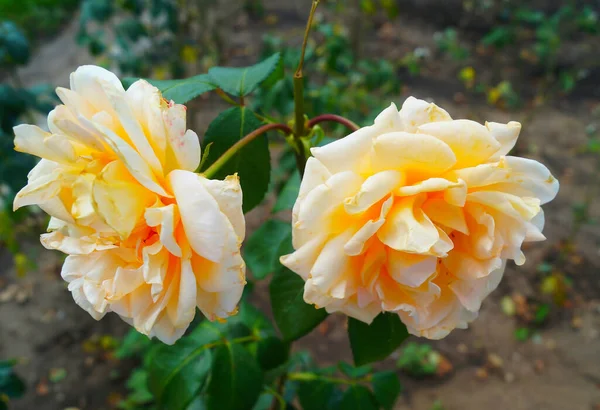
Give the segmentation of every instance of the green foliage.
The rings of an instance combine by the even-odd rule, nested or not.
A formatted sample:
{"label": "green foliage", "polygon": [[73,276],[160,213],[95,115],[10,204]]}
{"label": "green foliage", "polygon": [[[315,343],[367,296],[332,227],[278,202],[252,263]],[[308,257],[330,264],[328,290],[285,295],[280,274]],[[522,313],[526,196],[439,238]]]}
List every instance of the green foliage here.
{"label": "green foliage", "polygon": [[5,66],[26,64],[29,59],[30,53],[29,48],[29,44],[25,36],[12,21],[4,21],[0,23],[0,66]]}
{"label": "green foliage", "polygon": [[23,31],[27,39],[34,42],[39,39],[55,33],[75,12],[81,0],[0,0],[0,18],[12,21]]}
{"label": "green foliage", "polygon": [[340,403],[340,408],[351,410],[377,410],[379,406],[375,397],[371,391],[367,387],[360,385],[351,385],[345,392]]}
{"label": "green foliage", "polygon": [[16,365],[16,361],[12,360],[6,360],[4,361],[0,361],[0,409],[7,409],[9,399],[21,397],[25,391],[25,383],[14,373],[14,366]]}
{"label": "green foliage", "polygon": [[119,359],[131,358],[141,354],[141,353],[145,351],[152,345],[152,341],[147,336],[142,334],[138,332],[134,329],[131,328],[115,351],[115,357]]}
{"label": "green foliage", "polygon": [[17,237],[20,230],[18,225],[32,212],[25,208],[15,213],[11,212],[14,196],[27,182],[27,174],[35,165],[36,161],[34,157],[14,151],[14,142],[13,128],[25,119],[31,120],[33,112],[45,114],[52,109],[56,98],[51,87],[43,85],[35,86],[27,89],[21,86],[17,71],[18,66],[25,64],[29,57],[29,44],[27,40],[11,21],[0,22],[0,68],[4,69],[16,86],[5,84],[0,85],[0,241],[13,254],[15,265],[19,274],[24,274],[32,264],[21,251]]}
{"label": "green foliage", "polygon": [[297,391],[298,398],[303,410],[369,409],[377,409],[392,410],[401,390],[401,386],[397,376],[393,371],[388,371],[372,373],[372,369],[364,367],[354,368],[349,364],[342,362],[336,367],[320,368],[315,368],[309,359],[303,368],[304,372],[290,373],[290,379],[300,382]]}
{"label": "green foliage", "polygon": [[467,59],[469,56],[469,50],[465,47],[460,44],[457,31],[453,28],[448,28],[442,32],[435,33],[434,39],[439,50],[443,52],[448,53],[453,59],[461,61]]}
{"label": "green foliage", "polygon": [[293,272],[286,268],[281,268],[275,272],[271,281],[269,289],[272,308],[275,321],[285,340],[292,341],[297,339],[307,334],[326,318],[327,314],[324,309],[318,309],[311,305],[306,304],[303,299],[304,287],[304,280]]}
{"label": "green foliage", "polygon": [[440,356],[429,344],[408,343],[406,347],[402,349],[402,352],[396,363],[399,368],[408,374],[414,377],[424,377],[434,375],[437,371],[440,360]]}
{"label": "green foliage", "polygon": [[373,374],[372,378],[373,392],[377,400],[381,405],[384,410],[392,410],[397,399],[401,392],[402,388],[399,379],[395,372],[391,371],[384,371]]}
{"label": "green foliage", "polygon": [[405,325],[400,320],[398,314],[388,313],[380,313],[373,321],[370,325],[352,318],[348,319],[348,332],[354,360],[355,364],[359,366],[377,361],[383,360],[398,348],[409,335]]}
{"label": "green foliage", "polygon": [[289,222],[272,219],[266,222],[247,239],[244,255],[247,266],[257,279],[263,279],[269,274],[275,271],[280,266],[279,261],[279,248],[281,243],[290,237],[291,233],[291,227]]}
{"label": "green foliage", "polygon": [[[156,66],[168,66],[171,74],[176,77],[182,74],[183,68],[180,54],[184,44],[178,43],[177,33],[179,28],[177,3],[169,0],[156,0],[150,1],[130,0],[119,2],[114,2],[110,0],[82,0],[77,40],[80,45],[87,47],[92,55],[111,60],[116,64],[123,73],[146,76],[150,75]],[[111,31],[111,34],[105,34],[104,29]]]}
{"label": "green foliage", "polygon": [[[380,109],[382,96],[399,93],[401,85],[396,72],[396,67],[388,61],[381,59],[357,59],[353,53],[346,35],[331,24],[319,24],[316,28],[320,35],[317,44],[310,44],[306,52],[305,64],[311,66],[311,74],[305,84],[305,110],[309,117],[323,113],[332,112],[351,117],[358,123],[372,119],[376,111]],[[260,87],[253,105],[256,109],[268,114],[288,116],[293,111],[293,84],[291,75],[288,75],[268,87]],[[282,40],[266,35],[264,39],[263,57],[280,51],[284,70],[289,74],[296,68],[300,52],[298,48],[284,46]]]}
{"label": "green foliage", "polygon": [[[239,173],[240,183],[244,194],[243,205],[244,212],[248,212],[262,201],[269,188],[270,174],[270,155],[266,135],[262,135],[241,148],[213,177],[222,179],[235,173]],[[205,134],[204,146],[212,143],[206,164],[206,168],[215,161],[233,145],[249,133],[260,127],[262,123],[246,106],[231,108],[221,113],[209,126]]]}
{"label": "green foliage", "polygon": [[[256,89],[259,85],[270,77],[273,73],[277,74],[276,69],[282,56],[277,53],[252,66],[241,68],[219,67],[214,67],[210,69],[208,74],[213,83],[224,91],[232,95],[239,97],[244,97]],[[275,81],[282,78],[282,75],[278,78],[271,79],[271,81]]]}
{"label": "green foliage", "polygon": [[[260,394],[263,376],[260,368],[254,357],[242,346],[232,343],[220,345],[215,351],[211,377],[206,393],[206,410],[238,410],[251,409]],[[173,408],[169,402],[169,409]]]}
{"label": "green foliage", "polygon": [[203,321],[186,335],[177,341],[173,346],[163,345],[157,342],[145,343],[148,339],[132,331],[127,337],[127,341],[117,351],[120,357],[144,357],[144,364],[132,374],[127,383],[130,393],[124,401],[119,404],[121,408],[128,410],[155,405],[156,409],[187,410],[198,408],[209,410],[232,409],[252,409],[262,391],[268,372],[283,365],[288,361],[289,345],[278,338],[274,328],[263,314],[243,301],[239,314],[222,323]]}
{"label": "green foliage", "polygon": [[325,380],[319,380],[315,378],[315,380],[302,382],[299,387],[298,392],[298,398],[303,410],[323,410],[337,407],[337,403],[339,403],[341,393],[337,388],[336,384]]}
{"label": "green foliage", "polygon": [[288,210],[292,208],[298,196],[301,181],[299,173],[295,170],[285,183],[282,190],[278,194],[277,202],[275,204],[272,210],[273,214],[283,210]]}
{"label": "green foliage", "polygon": [[[172,100],[178,104],[184,104],[207,92],[214,90],[217,86],[211,82],[211,78],[206,74],[202,74],[184,79],[168,80],[146,80],[159,89],[165,99]],[[138,79],[135,78],[127,78],[122,81],[123,83],[128,86]]]}
{"label": "green foliage", "polygon": [[127,380],[126,385],[127,388],[130,392],[126,399],[119,403],[118,408],[125,410],[136,410],[153,402],[154,397],[147,387],[148,379],[148,372],[144,369],[135,369]]}
{"label": "green foliage", "polygon": [[525,341],[529,338],[530,334],[531,333],[529,329],[525,327],[521,327],[516,329],[514,335],[516,340],[524,342]]}

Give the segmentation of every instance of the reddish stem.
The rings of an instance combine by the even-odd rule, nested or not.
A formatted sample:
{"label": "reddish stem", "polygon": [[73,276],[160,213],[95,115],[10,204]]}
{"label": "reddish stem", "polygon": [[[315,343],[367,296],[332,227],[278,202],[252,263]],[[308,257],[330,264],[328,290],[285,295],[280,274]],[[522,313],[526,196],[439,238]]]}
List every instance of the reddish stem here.
{"label": "reddish stem", "polygon": [[324,114],[313,118],[308,121],[308,127],[311,128],[315,125],[322,122],[335,122],[343,125],[352,131],[357,131],[360,127],[356,124],[350,120],[341,116],[333,114]]}

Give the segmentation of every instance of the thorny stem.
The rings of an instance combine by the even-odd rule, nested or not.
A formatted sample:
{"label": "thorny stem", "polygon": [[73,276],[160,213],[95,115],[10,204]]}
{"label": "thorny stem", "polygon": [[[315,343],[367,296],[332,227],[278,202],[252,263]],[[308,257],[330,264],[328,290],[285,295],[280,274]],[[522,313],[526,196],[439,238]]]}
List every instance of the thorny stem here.
{"label": "thorny stem", "polygon": [[288,374],[288,379],[298,381],[307,381],[320,380],[338,384],[354,385],[358,383],[365,382],[369,382],[371,379],[370,375],[365,376],[364,378],[353,380],[333,377],[325,376],[309,372],[293,372]]}
{"label": "thorny stem", "polygon": [[246,135],[232,146],[215,161],[207,170],[202,173],[206,178],[210,178],[215,175],[217,171],[235,155],[239,150],[259,136],[271,130],[280,130],[289,135],[293,133],[292,129],[288,125],[277,123],[275,124],[267,124]]}
{"label": "thorny stem", "polygon": [[294,129],[294,140],[296,151],[296,158],[297,166],[301,175],[303,175],[306,161],[306,156],[305,147],[300,139],[305,135],[304,86],[303,66],[308,39],[314,16],[320,0],[313,0],[305,31],[301,52],[300,60],[293,79],[294,87],[295,120]]}
{"label": "thorny stem", "polygon": [[313,128],[317,124],[324,122],[335,122],[343,125],[350,130],[354,132],[360,128],[357,124],[346,118],[338,115],[332,114],[324,114],[313,118],[308,121],[307,125],[309,129]]}

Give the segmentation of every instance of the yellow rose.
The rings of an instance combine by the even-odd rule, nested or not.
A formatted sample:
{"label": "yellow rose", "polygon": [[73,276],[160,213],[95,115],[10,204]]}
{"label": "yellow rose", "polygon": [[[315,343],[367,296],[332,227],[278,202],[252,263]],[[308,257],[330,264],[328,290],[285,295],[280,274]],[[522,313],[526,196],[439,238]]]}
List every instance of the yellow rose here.
{"label": "yellow rose", "polygon": [[28,175],[28,183],[15,197],[14,208],[35,204],[51,215],[48,233],[41,236],[44,247],[68,253],[62,273],[76,302],[96,319],[113,310],[139,331],[171,344],[184,333],[194,316],[197,306],[210,321],[234,314],[245,283],[245,266],[239,250],[245,233],[241,188],[237,176],[227,177],[224,181],[210,180],[194,173],[200,162],[200,147],[197,135],[186,127],[186,107],[163,99],[158,89],[140,79],[125,91],[116,76],[100,67],[84,66],[71,74],[70,89],[58,88],[57,93],[64,104],[55,108],[48,116],[49,133],[31,125],[15,126],[15,149],[43,158]]}
{"label": "yellow rose", "polygon": [[535,161],[506,155],[516,142],[521,126],[517,122],[480,124],[467,120],[452,120],[448,113],[435,105],[410,97],[399,112],[393,104],[379,115],[372,126],[362,128],[347,137],[320,148],[313,148],[293,211],[293,244],[295,252],[281,258],[281,262],[305,279],[304,300],[330,312],[342,312],[368,324],[382,311],[397,312],[412,334],[434,339],[442,338],[455,328],[463,328],[477,316],[482,300],[496,288],[502,277],[506,260],[511,259],[520,265],[526,260],[520,248],[523,242],[543,240],[544,216],[540,206],[554,198],[558,190],[558,182],[543,165]]}

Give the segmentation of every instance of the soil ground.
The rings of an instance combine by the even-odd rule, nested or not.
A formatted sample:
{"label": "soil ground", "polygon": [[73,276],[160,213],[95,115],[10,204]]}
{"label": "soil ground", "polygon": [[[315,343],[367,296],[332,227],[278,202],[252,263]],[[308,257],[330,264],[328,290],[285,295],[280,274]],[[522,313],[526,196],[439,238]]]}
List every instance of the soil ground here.
{"label": "soil ground", "polygon": [[[447,338],[430,344],[447,358],[446,374],[419,382],[401,373],[404,389],[396,409],[430,410],[436,402],[448,410],[514,409],[519,410],[600,410],[600,227],[584,225],[575,238],[575,253],[565,262],[557,266],[571,281],[567,307],[554,308],[545,325],[526,341],[517,341],[513,333],[521,324],[517,318],[506,315],[500,306],[504,296],[522,296],[527,300],[539,300],[541,275],[536,271],[539,264],[555,258],[560,244],[571,232],[573,224],[572,207],[582,201],[597,184],[597,162],[579,149],[587,142],[586,125],[599,120],[593,117],[592,109],[599,102],[588,95],[548,105],[527,116],[519,112],[502,112],[477,100],[456,102],[457,82],[455,76],[432,70],[429,77],[406,78],[404,94],[393,98],[398,105],[409,95],[432,100],[447,109],[453,117],[494,121],[523,120],[524,126],[517,149],[521,155],[537,159],[546,164],[562,183],[558,198],[545,208],[547,241],[526,248],[527,263],[522,267],[508,266],[503,284],[484,302],[479,319],[466,330],[457,330]],[[27,246],[35,253],[39,270],[18,279],[7,254],[0,259],[0,358],[18,357],[23,360],[17,369],[28,384],[27,395],[13,404],[16,410],[56,410],[74,408],[89,410],[112,409],[124,393],[124,383],[133,363],[115,361],[103,349],[127,331],[127,326],[112,314],[97,323],[75,304],[60,277],[61,255],[43,250],[36,242]],[[74,41],[76,21],[60,35],[39,49],[29,65],[19,73],[26,84],[44,82],[60,85],[68,85],[68,75],[77,65],[94,62]],[[324,323],[298,344],[297,349],[310,349],[323,366],[351,358],[342,316],[332,315]],[[394,54],[419,46],[433,47],[434,27],[407,16],[393,26],[393,40],[384,41],[374,36],[362,46],[367,54]],[[280,16],[279,23],[266,27],[295,43],[299,41],[304,17],[279,2],[266,10]],[[259,45],[248,44],[249,38],[260,38],[266,26],[241,18],[235,35],[227,41],[232,56],[240,49],[251,56]],[[251,232],[268,216],[268,208],[262,207],[248,215],[248,227]],[[219,106],[206,102],[197,124],[207,124],[218,112]],[[259,284],[256,303],[266,306],[266,284]],[[590,218],[600,218],[600,205],[594,200]],[[383,368],[394,368],[394,357],[381,364]]]}

